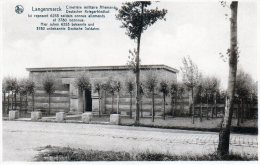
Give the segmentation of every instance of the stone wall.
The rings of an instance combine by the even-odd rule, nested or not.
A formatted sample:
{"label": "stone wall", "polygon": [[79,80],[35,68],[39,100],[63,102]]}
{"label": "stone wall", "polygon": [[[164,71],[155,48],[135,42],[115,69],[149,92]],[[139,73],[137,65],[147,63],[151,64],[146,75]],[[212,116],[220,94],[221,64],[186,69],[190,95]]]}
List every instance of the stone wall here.
{"label": "stone wall", "polygon": [[[122,81],[122,86],[126,85],[125,84],[125,80],[130,77],[134,77],[135,76],[132,71],[123,69],[122,70],[98,70],[84,71],[80,70],[68,71],[50,71],[56,79],[57,83],[57,89],[51,97],[51,112],[53,113],[61,111],[67,112],[78,113],[83,113],[83,96],[81,91],[80,93],[74,83],[77,76],[86,71],[89,76],[92,84],[93,85],[96,80],[103,82],[110,78]],[[48,110],[48,95],[45,93],[41,84],[43,75],[47,72],[35,72],[31,71],[29,75],[35,81],[37,85],[37,89],[35,95],[35,109],[45,112]],[[176,73],[163,69],[152,70],[157,74],[159,80],[166,79],[170,81],[177,81],[177,77]],[[121,90],[120,109],[122,109],[122,114],[127,114],[129,102],[129,99],[124,86]],[[98,110],[98,103],[97,94],[92,87],[92,111],[97,112]],[[101,102],[101,110],[111,109],[111,96],[108,95],[106,100],[102,99]],[[143,102],[143,106],[144,112],[148,114],[150,103],[149,98],[144,98]],[[161,99],[159,96],[156,99],[156,114],[160,115],[160,108],[162,106]],[[149,70],[141,70],[141,79],[145,79],[146,73],[151,71]],[[167,111],[169,111],[170,103],[168,98],[167,105]],[[133,97],[133,112],[135,109],[135,102]],[[30,98],[29,101],[29,105],[32,105]],[[116,107],[116,97],[115,99],[115,109]]]}

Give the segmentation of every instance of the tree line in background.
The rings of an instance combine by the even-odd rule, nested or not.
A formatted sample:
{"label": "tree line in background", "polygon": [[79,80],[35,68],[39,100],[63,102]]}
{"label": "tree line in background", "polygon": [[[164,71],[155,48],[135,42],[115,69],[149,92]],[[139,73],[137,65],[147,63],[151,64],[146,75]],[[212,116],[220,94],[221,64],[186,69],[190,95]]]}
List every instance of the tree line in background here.
{"label": "tree line in background", "polygon": [[[190,113],[192,117],[192,123],[194,123],[195,104],[200,105],[199,116],[202,121],[202,104],[206,104],[207,112],[209,109],[209,105],[211,105],[211,117],[212,119],[214,114],[217,115],[217,103],[225,104],[225,100],[227,95],[226,91],[220,88],[220,81],[217,77],[213,76],[207,76],[209,75],[204,76],[199,70],[196,64],[188,57],[183,57],[183,67],[181,67],[181,72],[182,70],[183,77],[182,81],[186,88],[186,90],[190,92],[191,96],[191,100]],[[242,123],[244,118],[251,118],[257,114],[252,114],[251,108],[258,102],[257,82],[254,82],[251,76],[247,73],[243,71],[240,67],[237,74],[236,82],[234,103],[237,105],[236,112],[235,112],[237,120],[237,126]],[[206,118],[209,119],[208,112],[206,114]]]}

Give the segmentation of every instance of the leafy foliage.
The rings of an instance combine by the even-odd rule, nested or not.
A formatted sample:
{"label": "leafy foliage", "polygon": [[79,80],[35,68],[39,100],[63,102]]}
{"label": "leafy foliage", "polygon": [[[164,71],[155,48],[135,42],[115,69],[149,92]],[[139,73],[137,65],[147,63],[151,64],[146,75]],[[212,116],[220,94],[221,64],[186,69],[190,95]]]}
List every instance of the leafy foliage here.
{"label": "leafy foliage", "polygon": [[178,94],[178,84],[174,81],[170,83],[169,92],[172,98],[175,98]]}
{"label": "leafy foliage", "polygon": [[8,79],[4,78],[2,80],[2,92],[7,92],[8,91],[7,88],[7,84],[6,80]]}
{"label": "leafy foliage", "polygon": [[[132,39],[137,39],[142,32],[152,25],[158,20],[162,20],[163,18],[165,21],[165,16],[167,12],[168,11],[164,9],[160,10],[158,8],[152,9],[146,9],[146,7],[151,5],[151,1],[135,1],[133,2],[129,2],[123,3],[123,4],[120,10],[119,8],[118,15],[117,13],[116,18],[122,22],[122,28],[126,28],[127,29],[126,34]],[[143,10],[143,15],[142,12],[142,8]]]}
{"label": "leafy foliage", "polygon": [[116,94],[115,93],[115,92],[120,91],[121,87],[121,83],[120,82],[115,80],[111,80],[110,82],[109,80],[109,88],[108,92],[112,95]]}
{"label": "leafy foliage", "polygon": [[205,92],[209,95],[214,93],[218,91],[216,90],[219,90],[220,82],[221,81],[217,78],[213,76],[211,77],[210,78],[209,76],[204,79],[204,84]]}
{"label": "leafy foliage", "polygon": [[201,74],[199,72],[197,65],[193,63],[193,62],[190,57],[185,58],[185,56],[182,60],[183,64],[183,67],[181,67],[181,70],[183,74],[183,81],[185,85],[186,85],[188,89],[191,89],[197,86],[199,83],[200,77],[201,79]]}
{"label": "leafy foliage", "polygon": [[97,92],[99,94],[102,88],[102,82],[100,81],[95,81],[94,84],[94,92]]}
{"label": "leafy foliage", "polygon": [[153,92],[156,90],[158,82],[158,78],[157,74],[153,71],[149,71],[147,74],[145,82],[145,86],[148,92],[152,93]]}
{"label": "leafy foliage", "polygon": [[29,79],[27,79],[25,83],[26,83],[26,89],[28,94],[31,95],[35,93],[35,86],[36,86],[33,80]]}
{"label": "leafy foliage", "polygon": [[16,78],[12,77],[8,77],[4,79],[4,84],[6,92],[7,91],[16,91],[18,87],[18,82]]}
{"label": "leafy foliage", "polygon": [[28,91],[27,93],[27,79],[22,79],[18,82],[20,89],[19,91],[20,95],[24,96],[27,95]]}
{"label": "leafy foliage", "polygon": [[161,92],[166,96],[169,94],[170,89],[169,88],[169,84],[166,80],[162,80],[160,83],[159,90]]}
{"label": "leafy foliage", "polygon": [[86,90],[91,90],[91,85],[89,75],[86,73],[81,73],[83,74],[79,74],[77,78],[76,77],[74,84],[75,82],[75,86],[81,91]]}
{"label": "leafy foliage", "polygon": [[185,88],[183,84],[179,83],[177,86],[179,88],[177,90],[178,94],[176,94],[180,97],[182,97],[183,96],[185,92]]}
{"label": "leafy foliage", "polygon": [[243,98],[249,96],[250,91],[251,89],[250,90],[252,83],[252,79],[249,74],[246,73],[242,70],[238,70],[237,76],[236,79],[236,87],[235,92],[238,96],[242,98],[243,96]]}
{"label": "leafy foliage", "polygon": [[43,78],[42,83],[43,87],[45,92],[50,95],[54,93],[56,89],[56,81],[54,75],[53,75],[50,73],[46,73]]}
{"label": "leafy foliage", "polygon": [[122,87],[121,85],[121,81],[117,80],[115,80],[114,82],[113,80],[113,85],[115,89],[116,92],[119,93]]}
{"label": "leafy foliage", "polygon": [[128,93],[132,94],[135,89],[135,85],[134,80],[133,78],[128,78],[125,82],[126,89],[127,93]]}
{"label": "leafy foliage", "polygon": [[108,81],[102,83],[101,86],[102,90],[106,91],[107,93],[109,91],[110,87],[110,80],[106,80]]}

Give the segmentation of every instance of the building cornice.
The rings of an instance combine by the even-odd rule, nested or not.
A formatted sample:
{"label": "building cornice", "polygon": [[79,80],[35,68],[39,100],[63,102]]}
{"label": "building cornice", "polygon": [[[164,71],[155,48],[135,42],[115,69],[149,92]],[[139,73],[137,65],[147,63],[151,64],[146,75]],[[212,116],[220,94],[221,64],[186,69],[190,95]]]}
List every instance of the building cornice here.
{"label": "building cornice", "polygon": [[[35,68],[26,68],[27,71],[32,72],[54,72],[71,71],[96,71],[119,70],[128,70],[130,69],[129,66],[125,65],[120,65],[116,66],[96,66],[78,67],[53,67]],[[169,71],[174,73],[178,73],[179,72],[178,70],[168,66],[164,65],[141,65],[140,68],[142,70],[156,69],[161,69]]]}

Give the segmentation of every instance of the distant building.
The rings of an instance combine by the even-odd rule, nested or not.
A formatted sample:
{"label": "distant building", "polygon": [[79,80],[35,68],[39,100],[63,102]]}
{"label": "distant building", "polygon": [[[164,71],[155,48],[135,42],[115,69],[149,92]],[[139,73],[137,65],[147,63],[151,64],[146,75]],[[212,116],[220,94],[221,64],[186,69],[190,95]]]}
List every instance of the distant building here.
{"label": "distant building", "polygon": [[[79,74],[87,71],[91,79],[92,87],[95,80],[105,81],[110,78],[114,79],[118,79],[122,81],[122,86],[124,86],[124,80],[130,75],[134,76],[133,72],[129,68],[128,66],[93,66],[89,67],[60,67],[38,68],[27,68],[27,71],[29,71],[29,77],[38,84],[36,89],[35,96],[35,110],[47,111],[48,107],[48,95],[45,93],[41,84],[41,79],[46,72],[51,72],[55,77],[57,81],[57,89],[51,98],[51,113],[55,113],[59,111],[74,113],[78,114],[87,111],[91,111],[95,114],[99,113],[98,112],[98,108],[99,104],[97,94],[93,91],[93,87],[91,91],[85,91],[85,104],[86,109],[83,110],[83,94],[79,91],[75,85],[75,80]],[[177,76],[178,70],[165,65],[141,65],[141,76],[145,76],[148,71],[156,71],[160,79],[167,79],[173,81],[177,81]],[[120,93],[120,113],[123,115],[129,115],[129,96],[123,87]],[[111,112],[112,105],[111,96],[106,91],[106,97],[104,96],[105,92],[102,92],[101,107],[102,113],[107,113]],[[145,115],[149,116],[151,112],[151,105],[150,100],[146,95],[143,101],[142,110]],[[158,97],[156,104],[157,107],[162,105],[161,101],[161,97]],[[133,97],[133,113],[135,109],[135,100]],[[160,108],[157,108],[158,116],[162,112]],[[114,106],[116,112],[116,96]],[[166,108],[170,110],[169,103]]]}

